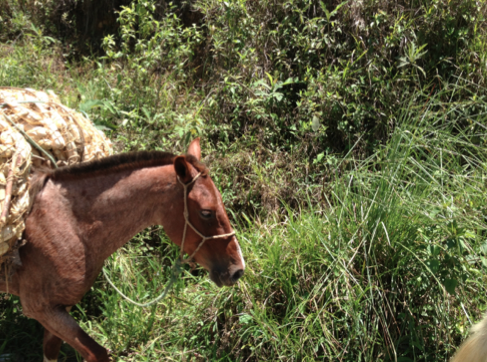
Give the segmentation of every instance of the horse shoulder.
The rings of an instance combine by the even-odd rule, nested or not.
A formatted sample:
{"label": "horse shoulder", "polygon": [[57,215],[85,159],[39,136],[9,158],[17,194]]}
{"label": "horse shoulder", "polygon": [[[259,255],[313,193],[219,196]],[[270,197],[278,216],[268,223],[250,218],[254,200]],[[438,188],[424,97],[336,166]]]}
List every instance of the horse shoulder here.
{"label": "horse shoulder", "polygon": [[[58,303],[68,305],[75,304],[92,284],[92,277],[88,277],[87,253],[78,233],[69,204],[58,185],[48,181],[43,190],[36,195],[33,202],[32,209],[26,220],[25,238],[27,243],[20,250],[22,267],[19,271],[22,285],[24,290],[44,295],[50,293],[49,300],[54,300]],[[38,303],[45,304],[40,299]]]}

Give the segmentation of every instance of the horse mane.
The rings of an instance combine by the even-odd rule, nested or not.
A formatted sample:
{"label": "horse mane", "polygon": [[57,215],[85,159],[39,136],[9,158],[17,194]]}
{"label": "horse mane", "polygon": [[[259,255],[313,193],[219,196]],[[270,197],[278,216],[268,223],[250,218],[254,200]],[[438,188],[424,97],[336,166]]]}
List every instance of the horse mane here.
{"label": "horse mane", "polygon": [[91,176],[95,174],[139,169],[147,167],[153,167],[169,165],[174,162],[175,155],[171,153],[158,151],[139,151],[135,152],[123,153],[107,157],[92,161],[54,169],[42,170],[41,172],[45,174],[50,179],[58,180],[72,178],[81,178],[85,176]]}
{"label": "horse mane", "polygon": [[[140,151],[136,152],[123,153],[88,162],[63,167],[56,169],[52,169],[45,167],[35,169],[32,176],[30,190],[31,200],[33,200],[36,194],[43,189],[44,186],[49,179],[56,180],[79,178],[87,177],[102,173],[126,171],[127,170],[134,170],[142,168],[163,166],[173,164],[174,160],[176,156],[172,153],[159,151]],[[208,175],[208,170],[204,164],[197,160],[197,158],[191,155],[186,155],[186,160],[204,175]]]}

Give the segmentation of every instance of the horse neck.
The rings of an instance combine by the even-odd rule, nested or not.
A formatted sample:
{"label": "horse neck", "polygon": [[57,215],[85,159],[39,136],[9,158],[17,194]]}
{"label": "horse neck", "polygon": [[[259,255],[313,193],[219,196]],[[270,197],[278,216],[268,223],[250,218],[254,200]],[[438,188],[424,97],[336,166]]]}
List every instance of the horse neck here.
{"label": "horse neck", "polygon": [[98,250],[98,254],[104,259],[127,242],[137,233],[149,226],[161,223],[170,225],[174,215],[182,215],[183,205],[182,187],[178,183],[172,165],[133,170],[112,174],[101,175],[94,177],[69,180],[62,185],[65,197],[69,199],[72,211],[79,223],[78,228],[81,232],[80,239],[92,250]]}

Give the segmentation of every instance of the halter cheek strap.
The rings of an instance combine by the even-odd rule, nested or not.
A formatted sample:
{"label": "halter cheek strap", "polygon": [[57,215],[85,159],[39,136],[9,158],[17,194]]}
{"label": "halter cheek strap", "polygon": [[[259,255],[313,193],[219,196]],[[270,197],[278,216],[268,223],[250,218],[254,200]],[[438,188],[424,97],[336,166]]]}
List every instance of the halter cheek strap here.
{"label": "halter cheek strap", "polygon": [[[201,175],[201,171],[190,181],[186,184],[181,181],[179,177],[178,178],[179,184],[180,182],[184,189],[184,210],[183,215],[185,219],[185,223],[183,231],[183,235],[180,250],[180,257],[182,263],[189,262],[195,255],[203,245],[206,240],[213,239],[230,237],[235,235],[235,231],[225,234],[216,235],[207,237],[197,230],[195,226],[190,222],[189,217],[188,206],[187,201],[188,193],[188,187],[194,183]],[[199,244],[192,254],[187,258],[183,260],[184,252],[184,246],[188,224],[192,228],[194,232],[202,238],[201,242]]]}

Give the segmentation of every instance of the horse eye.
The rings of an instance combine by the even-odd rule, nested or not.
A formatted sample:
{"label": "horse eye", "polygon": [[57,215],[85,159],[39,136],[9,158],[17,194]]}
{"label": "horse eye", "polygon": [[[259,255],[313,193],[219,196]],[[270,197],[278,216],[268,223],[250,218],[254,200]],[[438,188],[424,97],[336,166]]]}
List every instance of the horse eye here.
{"label": "horse eye", "polygon": [[208,210],[204,210],[200,211],[200,214],[203,219],[210,219],[213,215],[212,211]]}

